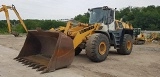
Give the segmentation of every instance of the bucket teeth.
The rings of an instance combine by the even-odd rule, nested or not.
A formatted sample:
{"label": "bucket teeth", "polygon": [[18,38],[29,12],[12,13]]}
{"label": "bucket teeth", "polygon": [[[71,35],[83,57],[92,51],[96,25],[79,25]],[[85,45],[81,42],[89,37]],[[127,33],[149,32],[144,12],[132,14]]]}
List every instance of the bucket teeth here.
{"label": "bucket teeth", "polygon": [[31,64],[33,62],[31,62],[27,60],[26,60],[22,62],[22,64],[27,65]]}
{"label": "bucket teeth", "polygon": [[27,65],[29,65],[33,62],[28,61],[26,64]]}
{"label": "bucket teeth", "polygon": [[24,58],[17,58],[16,61],[19,61]]}
{"label": "bucket teeth", "polygon": [[23,64],[27,65],[32,62],[29,62],[27,59],[24,63],[23,61]]}
{"label": "bucket teeth", "polygon": [[24,60],[26,59],[22,58],[17,61],[21,62],[26,61]]}
{"label": "bucket teeth", "polygon": [[29,61],[27,60],[23,63],[27,65],[32,62]]}
{"label": "bucket teeth", "polygon": [[19,58],[17,57],[15,58],[13,59],[15,60]]}
{"label": "bucket teeth", "polygon": [[31,61],[25,58],[16,58],[14,59],[18,61],[19,62],[23,62],[21,63],[25,65],[23,66],[28,65],[28,67],[32,67],[32,69],[37,69],[37,71],[43,71],[45,73],[47,71],[45,71],[47,67],[38,63]]}
{"label": "bucket teeth", "polygon": [[40,65],[36,64],[38,65],[33,66],[33,68],[31,69],[35,69],[40,67]]}
{"label": "bucket teeth", "polygon": [[49,72],[47,69],[45,69],[40,73],[43,74]]}
{"label": "bucket teeth", "polygon": [[26,60],[24,59],[22,60],[23,64]]}
{"label": "bucket teeth", "polygon": [[36,63],[32,63],[27,67],[32,67],[36,65]]}
{"label": "bucket teeth", "polygon": [[38,71],[43,71],[46,67],[45,66],[41,66],[41,67],[36,70]]}
{"label": "bucket teeth", "polygon": [[20,59],[19,62],[21,62],[25,61],[25,59]]}
{"label": "bucket teeth", "polygon": [[26,64],[30,61],[26,60],[21,63],[26,65],[28,65]]}

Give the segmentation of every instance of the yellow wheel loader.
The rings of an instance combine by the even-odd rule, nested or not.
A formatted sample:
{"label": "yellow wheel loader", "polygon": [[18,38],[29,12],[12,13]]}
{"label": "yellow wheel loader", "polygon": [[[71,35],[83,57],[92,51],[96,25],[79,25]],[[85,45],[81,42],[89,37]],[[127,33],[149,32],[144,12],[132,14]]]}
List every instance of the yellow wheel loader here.
{"label": "yellow wheel loader", "polygon": [[22,19],[19,14],[14,5],[10,6],[2,5],[1,9],[0,7],[0,12],[4,11],[3,12],[5,13],[6,21],[7,19],[8,28],[8,32],[12,34],[16,37],[20,36],[18,35],[20,34],[11,30],[11,25],[9,16],[8,9],[13,10],[16,15],[17,16],[19,20],[26,32],[28,32],[28,31]]}
{"label": "yellow wheel loader", "polygon": [[69,66],[72,62],[75,55],[77,55],[82,51],[80,50],[85,49],[86,55],[91,61],[96,62],[100,62],[104,61],[107,57],[109,52],[110,46],[114,46],[118,53],[124,55],[128,55],[131,53],[133,44],[133,39],[132,41],[133,35],[133,30],[132,25],[116,20],[115,19],[115,9],[110,8],[106,6],[102,7],[100,7],[89,9],[90,13],[90,15],[89,24],[80,23],[76,23],[76,24],[70,21],[69,21],[65,27],[61,27],[56,29],[53,28],[49,30],[29,30],[28,33],[26,40],[19,54],[15,59],[16,60],[23,63],[24,64],[34,68],[37,68],[38,71],[42,71],[42,73],[54,71],[57,69],[62,68]]}
{"label": "yellow wheel loader", "polygon": [[145,44],[146,41],[144,33],[141,32],[141,28],[135,28],[133,29],[134,41],[135,46],[136,45],[140,45]]}

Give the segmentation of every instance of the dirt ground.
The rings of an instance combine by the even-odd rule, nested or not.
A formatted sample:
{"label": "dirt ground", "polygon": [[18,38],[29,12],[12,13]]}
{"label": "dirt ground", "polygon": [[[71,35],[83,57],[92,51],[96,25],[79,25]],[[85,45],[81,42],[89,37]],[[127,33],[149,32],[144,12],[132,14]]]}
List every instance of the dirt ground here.
{"label": "dirt ground", "polygon": [[0,77],[159,77],[160,75],[160,45],[156,44],[135,45],[134,44],[133,51],[130,56],[129,54],[126,56],[117,54],[116,49],[115,51],[112,47],[110,50],[110,51],[109,55],[105,61],[98,63],[91,62],[86,56],[84,52],[84,51],[79,55],[75,57],[73,63],[67,68],[57,70],[54,72],[47,73],[43,74],[40,74],[40,72],[37,72],[36,69],[32,69],[31,67],[24,66],[24,65],[12,59],[15,58],[17,56],[22,47],[26,37],[25,36],[21,37],[15,37],[11,35],[0,35]]}

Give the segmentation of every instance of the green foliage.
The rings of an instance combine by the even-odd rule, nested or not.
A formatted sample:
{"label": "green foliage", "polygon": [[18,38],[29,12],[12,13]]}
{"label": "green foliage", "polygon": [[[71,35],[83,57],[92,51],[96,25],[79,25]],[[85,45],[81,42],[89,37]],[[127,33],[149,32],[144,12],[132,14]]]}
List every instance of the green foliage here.
{"label": "green foliage", "polygon": [[130,6],[125,8],[118,11],[116,11],[116,19],[124,18],[123,19],[123,21],[128,21],[134,26],[132,27],[142,28],[142,30],[160,30],[160,6],[155,7],[154,5],[151,5],[147,7],[132,7]]}
{"label": "green foliage", "polygon": [[[124,23],[126,21],[130,22],[133,26],[134,27],[141,28],[143,30],[160,30],[160,6],[159,6],[149,5],[151,6],[143,7],[132,7],[130,6],[116,11],[116,19],[120,20],[119,19],[123,18]],[[30,19],[26,19],[28,20],[24,20],[24,22],[28,30],[34,30],[38,27],[42,29],[47,30],[53,27],[54,28],[56,28],[60,26],[66,26],[66,22],[64,22],[53,20],[42,20]],[[24,33],[25,31],[22,26],[19,22],[18,20],[11,20],[12,30],[12,31],[21,32],[19,33]],[[76,20],[83,23],[88,23],[89,21],[89,13],[87,12],[82,15],[80,14],[74,17],[74,20]],[[7,23],[6,20],[0,20],[0,33],[8,33]]]}
{"label": "green foliage", "polygon": [[25,33],[25,31],[21,24],[19,24],[17,25],[13,27],[12,26],[12,30],[17,32],[20,33]]}
{"label": "green foliage", "polygon": [[0,34],[7,34],[8,33],[8,29],[6,28],[0,28]]}
{"label": "green foliage", "polygon": [[74,20],[84,23],[89,23],[89,13],[84,13],[83,15],[79,14],[80,15],[75,16]]}
{"label": "green foliage", "polygon": [[56,28],[60,26],[66,26],[66,24],[67,23],[58,21],[52,20],[45,20],[47,21],[43,21],[40,26],[41,28],[47,30],[51,28]]}
{"label": "green foliage", "polygon": [[[116,11],[116,19],[121,20],[119,19],[123,18],[123,21],[126,22],[126,21],[130,22],[133,26],[133,27],[137,28],[141,28],[143,30],[160,30],[160,6],[157,6],[151,5],[147,7],[134,7],[130,6]],[[87,23],[88,23],[89,19],[89,13],[85,13],[82,15],[80,14],[76,16],[75,17],[74,19],[80,22]]]}
{"label": "green foliage", "polygon": [[[28,30],[35,30],[36,28],[40,28],[44,30],[49,30],[51,28],[56,28],[60,26],[66,26],[66,22],[64,22],[53,20],[40,20],[26,19],[28,20],[23,20]],[[13,31],[21,33],[25,33],[25,31],[23,27],[18,20],[11,20],[12,30]],[[1,20],[0,23],[0,33],[7,33],[8,32],[7,23],[5,20]]]}
{"label": "green foliage", "polygon": [[7,24],[5,20],[1,20],[0,23],[0,34],[5,34],[9,31],[8,30]]}

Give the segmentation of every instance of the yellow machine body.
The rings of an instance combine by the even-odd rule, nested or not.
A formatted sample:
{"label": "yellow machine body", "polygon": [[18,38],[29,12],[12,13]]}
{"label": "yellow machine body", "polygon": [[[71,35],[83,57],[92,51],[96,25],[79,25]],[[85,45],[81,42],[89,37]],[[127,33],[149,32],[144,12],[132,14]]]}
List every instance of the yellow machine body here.
{"label": "yellow machine body", "polygon": [[[28,31],[27,37],[23,47],[19,54],[15,59],[25,64],[33,67],[44,72],[48,72],[53,71],[57,69],[69,66],[72,62],[75,55],[80,53],[82,49],[86,49],[86,54],[90,60],[94,61],[95,62],[99,62],[103,61],[107,58],[110,46],[114,45],[118,52],[119,53],[124,55],[128,55],[131,53],[132,49],[132,41],[133,29],[132,25],[113,19],[109,19],[112,21],[106,20],[113,17],[115,15],[114,10],[107,7],[105,7],[105,9],[102,7],[93,9],[97,14],[98,15],[103,15],[98,13],[101,12],[105,15],[101,17],[98,20],[93,23],[88,24],[82,23],[75,23],[70,21],[68,22],[67,23],[65,27],[53,28],[49,30],[42,30]],[[105,13],[107,12],[111,12],[107,14],[111,15],[104,21],[104,17],[109,16]],[[91,17],[91,20],[97,20],[96,16],[93,16],[93,19]],[[109,26],[111,27],[112,25],[113,29],[109,31]],[[95,15],[95,13],[92,14]],[[98,21],[102,20],[101,21],[101,22]]]}
{"label": "yellow machine body", "polygon": [[33,68],[37,68],[39,71],[48,72],[53,71],[56,69],[57,69],[69,66],[72,62],[75,55],[75,51],[74,50],[78,45],[84,41],[86,41],[87,37],[88,36],[92,34],[94,30],[99,29],[97,28],[101,25],[96,24],[91,26],[89,26],[86,24],[79,23],[77,26],[72,26],[74,25],[70,22],[68,22],[65,28],[63,27],[61,27],[57,29],[51,29],[46,31],[40,30],[30,31],[29,29],[26,40],[22,49],[19,54],[15,59],[19,61],[24,63],[24,64],[32,66]]}

